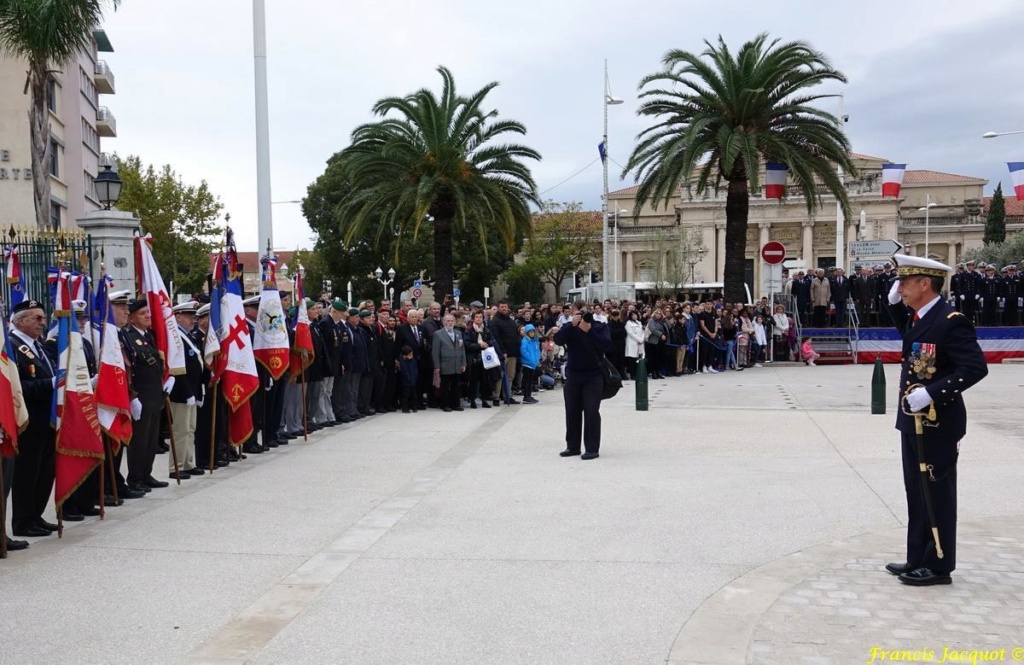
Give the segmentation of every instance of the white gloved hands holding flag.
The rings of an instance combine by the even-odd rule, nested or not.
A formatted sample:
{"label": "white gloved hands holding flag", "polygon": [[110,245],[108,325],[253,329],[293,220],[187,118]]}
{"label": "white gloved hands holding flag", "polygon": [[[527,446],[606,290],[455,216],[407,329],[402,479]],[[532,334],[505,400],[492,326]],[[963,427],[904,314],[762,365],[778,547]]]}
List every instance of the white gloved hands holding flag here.
{"label": "white gloved hands holding flag", "polygon": [[131,415],[133,420],[137,421],[141,419],[142,411],[142,403],[138,398],[134,398],[131,402],[130,407]]}
{"label": "white gloved hands holding flag", "polygon": [[173,389],[175,382],[175,377],[171,376],[163,383],[163,391],[165,395],[169,395]]}

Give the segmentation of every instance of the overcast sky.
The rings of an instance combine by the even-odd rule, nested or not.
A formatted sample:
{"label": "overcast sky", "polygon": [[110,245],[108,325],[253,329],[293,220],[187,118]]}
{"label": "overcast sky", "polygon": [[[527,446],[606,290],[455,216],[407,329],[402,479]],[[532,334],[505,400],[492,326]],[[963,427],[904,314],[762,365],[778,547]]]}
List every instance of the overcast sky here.
{"label": "overcast sky", "polygon": [[[369,108],[380,97],[408,94],[423,86],[439,88],[438,64],[451,68],[461,91],[468,93],[493,80],[501,84],[487,100],[490,107],[527,125],[526,142],[545,158],[532,169],[544,198],[581,201],[589,208],[600,209],[601,167],[596,158],[602,127],[603,59],[608,58],[612,92],[627,103],[610,108],[609,131],[612,160],[623,165],[642,124],[635,114],[637,80],[659,68],[660,58],[671,48],[698,50],[721,33],[734,48],[763,30],[783,39],[803,39],[827,54],[850,81],[827,92],[844,92],[854,150],[925,168],[977,176],[1009,186],[1005,161],[1024,159],[1024,135],[980,140],[983,131],[1024,130],[1024,87],[1020,82],[1020,63],[1024,61],[1024,12],[1019,0],[860,0],[848,3],[824,3],[811,0],[739,0],[728,5],[661,0],[640,3],[581,0],[486,3],[450,0],[349,2],[318,0],[266,0],[273,201],[301,199],[329,156],[346,146],[353,126],[371,119]],[[104,23],[116,52],[104,55],[116,76],[117,95],[103,99],[118,119],[118,138],[104,140],[104,150],[139,155],[145,163],[170,164],[190,183],[205,179],[230,212],[241,249],[256,249],[256,184],[251,0],[127,0]],[[296,203],[273,205],[276,248],[311,247],[311,234]],[[612,163],[610,188],[629,186]]]}

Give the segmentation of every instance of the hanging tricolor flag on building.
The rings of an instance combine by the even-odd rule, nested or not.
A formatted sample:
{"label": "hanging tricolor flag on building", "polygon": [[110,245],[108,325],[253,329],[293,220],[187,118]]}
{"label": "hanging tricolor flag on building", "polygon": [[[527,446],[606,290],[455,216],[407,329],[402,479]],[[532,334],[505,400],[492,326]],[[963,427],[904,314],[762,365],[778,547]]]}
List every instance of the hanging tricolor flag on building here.
{"label": "hanging tricolor flag on building", "polygon": [[1014,187],[1015,195],[1018,200],[1024,200],[1024,162],[1008,162],[1008,166]]}
{"label": "hanging tricolor flag on building", "polygon": [[171,309],[170,296],[158,269],[151,250],[152,237],[148,234],[144,237],[137,234],[135,238],[135,253],[138,290],[147,300],[152,319],[152,331],[156,341],[156,346],[165,359],[165,379],[171,375],[185,374],[185,356],[183,343],[177,329],[177,324]]}
{"label": "hanging tricolor flag on building", "polygon": [[766,165],[765,194],[765,199],[781,199],[784,197],[788,173],[788,169],[787,164],[767,162]]}
{"label": "hanging tricolor flag on building", "polygon": [[28,298],[27,287],[20,267],[19,248],[18,244],[4,245],[4,258],[6,278],[10,288],[10,301],[9,306],[10,310],[23,301]]}
{"label": "hanging tricolor flag on building", "polygon": [[95,393],[99,423],[114,443],[115,454],[119,445],[129,443],[132,433],[132,424],[127,374],[117,329],[116,320],[109,301],[113,281],[109,276],[103,275],[96,290],[93,307],[95,325],[99,332],[98,343],[94,348],[98,350],[98,373]]}
{"label": "hanging tricolor flag on building", "polygon": [[220,327],[217,332],[222,344],[220,352],[223,371],[220,378],[222,394],[229,405],[228,426],[229,444],[239,446],[253,434],[253,424],[248,401],[259,388],[259,380],[247,321],[244,315],[242,277],[239,267],[232,232],[228,228],[224,262],[218,262],[222,292],[220,299]]}
{"label": "hanging tricolor flag on building", "polygon": [[16,362],[9,353],[9,339],[6,321],[0,320],[0,378],[0,438],[0,457],[10,458],[18,453],[18,435],[27,426],[29,415],[23,394]]}
{"label": "hanging tricolor flag on building", "polygon": [[276,270],[277,258],[265,255],[261,260],[262,268],[262,289],[256,323],[254,346],[255,357],[268,371],[274,380],[278,380],[288,368],[290,348],[287,326],[276,281]]}
{"label": "hanging tricolor flag on building", "polygon": [[882,197],[888,197],[899,198],[903,180],[906,170],[906,164],[900,164],[888,163],[882,165],[882,189],[881,193]]}
{"label": "hanging tricolor flag on building", "polygon": [[105,458],[96,406],[80,332],[71,309],[70,275],[63,273],[59,276],[55,314],[58,320],[56,389],[54,393],[56,441],[55,476],[55,504],[59,512],[64,502]]}
{"label": "hanging tricolor flag on building", "polygon": [[304,270],[300,264],[295,276],[293,291],[296,302],[296,317],[294,342],[291,351],[290,373],[294,376],[301,374],[311,365],[315,357],[314,349],[302,279]]}

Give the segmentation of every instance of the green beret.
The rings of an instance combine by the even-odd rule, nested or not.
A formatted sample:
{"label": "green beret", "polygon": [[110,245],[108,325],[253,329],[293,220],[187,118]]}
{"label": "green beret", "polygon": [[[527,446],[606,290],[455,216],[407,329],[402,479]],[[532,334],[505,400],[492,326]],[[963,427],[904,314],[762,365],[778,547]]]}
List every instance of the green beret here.
{"label": "green beret", "polygon": [[289,316],[293,317],[297,316],[297,307],[293,306],[289,308]]}
{"label": "green beret", "polygon": [[350,316],[358,316],[360,312],[358,309],[354,308],[350,308],[349,307],[348,312]]}
{"label": "green beret", "polygon": [[348,309],[348,304],[343,300],[339,298],[334,300],[331,306],[335,311],[343,312]]}
{"label": "green beret", "polygon": [[311,309],[316,305],[315,301],[309,298],[305,298],[305,303],[307,310]]}
{"label": "green beret", "polygon": [[367,310],[361,310],[357,315],[361,318],[366,318],[371,316],[371,312]]}

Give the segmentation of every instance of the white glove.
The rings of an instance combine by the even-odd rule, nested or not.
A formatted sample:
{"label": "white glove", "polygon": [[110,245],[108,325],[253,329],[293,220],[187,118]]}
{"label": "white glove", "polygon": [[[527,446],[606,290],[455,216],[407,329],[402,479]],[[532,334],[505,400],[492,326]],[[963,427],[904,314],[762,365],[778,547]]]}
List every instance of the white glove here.
{"label": "white glove", "polygon": [[197,407],[201,408],[204,406],[204,402],[205,400],[201,398],[202,399],[198,399],[196,402]]}
{"label": "white glove", "polygon": [[137,397],[131,401],[130,408],[131,413],[133,421],[137,421],[141,419],[142,411],[142,405],[141,401]]}
{"label": "white glove", "polygon": [[960,298],[961,301],[965,300],[965,294],[960,294],[959,298]]}
{"label": "white glove", "polygon": [[918,387],[906,397],[907,404],[912,412],[920,412],[934,402],[925,387]]}
{"label": "white glove", "polygon": [[998,301],[1000,307],[1004,307],[1005,305],[1005,298],[999,298]]}
{"label": "white glove", "polygon": [[900,282],[898,279],[893,281],[893,282],[888,295],[888,302],[892,305],[899,303],[902,299],[898,291],[900,286]]}
{"label": "white glove", "polygon": [[272,388],[274,384],[274,380],[270,377],[268,377],[268,384],[266,388],[265,387],[265,391],[270,391]]}
{"label": "white glove", "polygon": [[56,378],[54,377],[55,378],[51,378],[51,388],[55,390],[56,388]]}
{"label": "white glove", "polygon": [[168,395],[173,389],[175,382],[175,377],[171,376],[163,383],[163,392]]}
{"label": "white glove", "polygon": [[980,301],[982,299],[980,294],[977,294],[975,297],[976,300]]}
{"label": "white glove", "polygon": [[90,383],[92,391],[95,393],[96,388],[98,383],[98,376],[99,375],[95,376],[90,379]]}
{"label": "white glove", "polygon": [[186,405],[189,406],[194,406],[198,403],[194,397],[188,397],[186,401]]}
{"label": "white glove", "polygon": [[1024,307],[1024,298],[1018,298],[1018,307]]}

